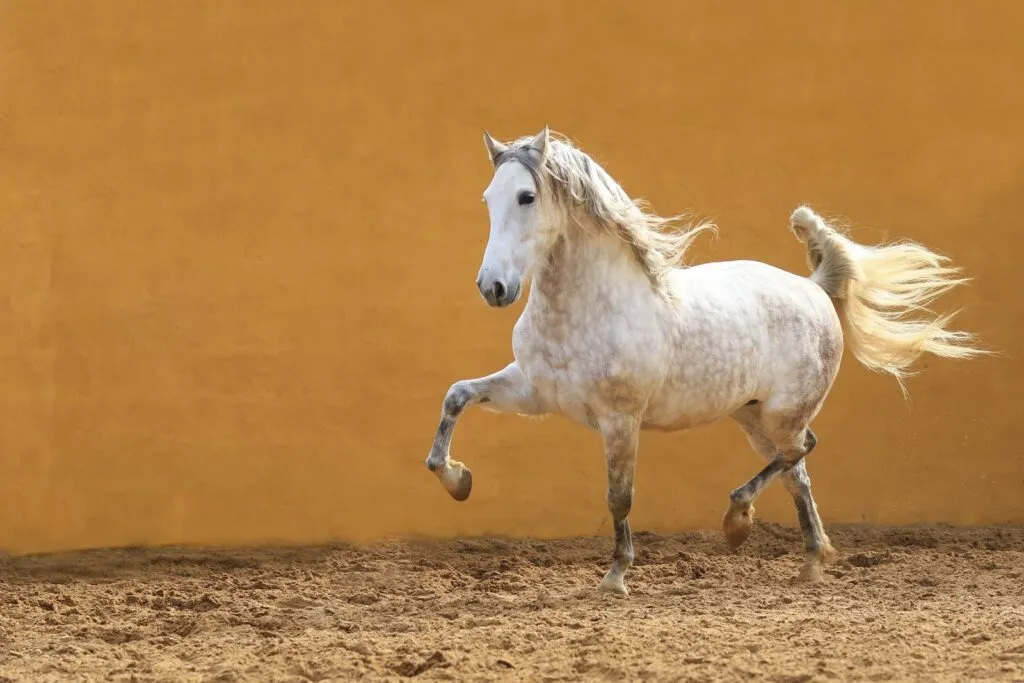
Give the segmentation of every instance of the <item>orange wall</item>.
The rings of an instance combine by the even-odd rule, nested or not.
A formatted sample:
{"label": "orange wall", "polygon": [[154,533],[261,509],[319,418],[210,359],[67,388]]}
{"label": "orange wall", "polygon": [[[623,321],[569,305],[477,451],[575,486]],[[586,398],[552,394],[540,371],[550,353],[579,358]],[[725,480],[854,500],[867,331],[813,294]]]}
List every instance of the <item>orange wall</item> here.
{"label": "orange wall", "polygon": [[[457,431],[453,454],[474,468],[476,487],[470,502],[455,505],[423,466],[446,388],[456,379],[488,373],[510,360],[509,334],[519,310],[488,310],[473,287],[488,227],[480,196],[491,175],[480,137],[483,127],[507,139],[550,125],[573,136],[628,188],[666,213],[689,209],[718,219],[723,235],[697,249],[699,259],[756,258],[804,273],[802,250],[786,229],[787,214],[801,201],[943,250],[968,268],[976,283],[946,303],[967,308],[960,321],[1006,355],[969,363],[930,362],[905,406],[895,384],[848,361],[816,427],[821,443],[809,462],[825,521],[1024,522],[1024,468],[1020,446],[1024,179],[1021,2],[787,3],[783,12],[748,2],[369,2],[9,0],[0,7],[0,266],[5,286],[0,317],[0,547],[21,551],[126,543],[305,541],[397,534],[609,534],[598,438],[558,418],[539,422],[472,412]],[[729,491],[761,467],[735,425],[724,423],[691,433],[643,436],[634,524],[640,530],[717,525]],[[791,502],[777,486],[759,507],[762,516],[795,523]]]}

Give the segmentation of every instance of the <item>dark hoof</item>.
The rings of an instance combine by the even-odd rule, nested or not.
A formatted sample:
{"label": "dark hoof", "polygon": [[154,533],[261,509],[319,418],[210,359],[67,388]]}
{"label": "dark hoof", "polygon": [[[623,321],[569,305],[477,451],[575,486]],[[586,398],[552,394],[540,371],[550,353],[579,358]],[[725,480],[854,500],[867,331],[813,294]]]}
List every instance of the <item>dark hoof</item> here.
{"label": "dark hoof", "polygon": [[463,502],[469,498],[472,488],[472,476],[471,472],[468,468],[464,468],[457,484],[453,490],[449,491],[451,496],[458,502]]}

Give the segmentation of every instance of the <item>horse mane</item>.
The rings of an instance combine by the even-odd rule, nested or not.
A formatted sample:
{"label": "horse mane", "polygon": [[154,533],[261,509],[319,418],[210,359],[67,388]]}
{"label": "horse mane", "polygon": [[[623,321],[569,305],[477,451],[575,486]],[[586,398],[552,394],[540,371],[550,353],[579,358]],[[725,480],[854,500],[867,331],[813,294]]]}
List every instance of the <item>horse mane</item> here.
{"label": "horse mane", "polygon": [[595,229],[615,236],[629,246],[643,272],[658,292],[666,292],[666,278],[673,268],[685,267],[683,261],[687,251],[698,236],[706,231],[715,232],[715,226],[709,221],[681,224],[685,215],[662,217],[652,211],[644,200],[631,198],[619,184],[593,159],[563,136],[551,132],[543,158],[530,146],[531,136],[515,140],[495,161],[495,167],[506,161],[518,161],[531,173],[540,188],[549,190],[550,196],[582,229]]}

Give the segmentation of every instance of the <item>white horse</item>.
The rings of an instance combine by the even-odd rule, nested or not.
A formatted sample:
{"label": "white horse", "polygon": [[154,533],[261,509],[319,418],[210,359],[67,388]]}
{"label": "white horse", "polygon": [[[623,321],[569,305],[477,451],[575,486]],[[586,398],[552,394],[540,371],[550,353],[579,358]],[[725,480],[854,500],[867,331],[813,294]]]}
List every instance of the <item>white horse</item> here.
{"label": "white horse", "polygon": [[545,130],[505,145],[485,133],[485,143],[496,172],[483,197],[490,215],[490,233],[476,285],[489,305],[502,308],[517,302],[527,278],[532,278],[532,291],[511,336],[515,362],[487,377],[455,382],[445,397],[440,423],[426,464],[456,500],[466,500],[473,484],[470,470],[448,456],[453,429],[466,407],[485,403],[492,411],[528,415],[558,413],[598,431],[603,439],[608,478],[607,501],[616,532],[613,561],[599,589],[627,595],[624,574],[634,559],[629,521],[639,434],[642,429],[673,431],[700,426],[730,415],[744,429],[751,445],[770,464],[733,493],[722,525],[730,546],[740,546],[751,530],[754,499],[779,476],[796,504],[807,556],[799,578],[819,582],[822,563],[835,555],[814,503],[804,459],[818,441],[809,427],[833,385],[844,348],[842,317],[853,356],[871,369],[890,373],[901,383],[913,362],[925,352],[948,358],[969,358],[979,353],[970,334],[946,329],[951,317],[932,314],[924,306],[964,280],[945,258],[909,241],[873,247],[853,243],[806,206],[793,211],[790,228],[806,246],[811,275],[806,278],[754,261],[718,262],[683,268],[681,259],[696,235],[714,227],[703,223],[683,231],[662,231],[672,221],[652,214],[635,201],[586,153]]}

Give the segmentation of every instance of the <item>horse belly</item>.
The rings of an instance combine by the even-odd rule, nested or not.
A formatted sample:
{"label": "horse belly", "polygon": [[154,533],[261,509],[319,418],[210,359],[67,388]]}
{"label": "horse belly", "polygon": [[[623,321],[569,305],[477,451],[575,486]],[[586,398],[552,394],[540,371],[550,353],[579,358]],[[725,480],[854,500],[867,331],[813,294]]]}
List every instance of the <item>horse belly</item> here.
{"label": "horse belly", "polygon": [[651,431],[670,432],[675,432],[707,425],[721,419],[722,415],[717,413],[707,413],[699,415],[690,413],[668,417],[646,417],[641,425],[642,429]]}
{"label": "horse belly", "polygon": [[747,399],[731,396],[707,397],[687,396],[685,391],[665,395],[655,395],[648,407],[642,425],[644,429],[669,432],[694,428],[710,424],[734,412]]}
{"label": "horse belly", "polygon": [[685,359],[671,371],[649,401],[644,422],[645,428],[668,431],[674,431],[707,425],[733,413],[741,406],[761,393],[764,382],[763,364],[764,350],[758,348],[758,334],[733,334],[721,336],[721,340],[703,342],[694,347],[700,351],[687,350],[680,356]]}

